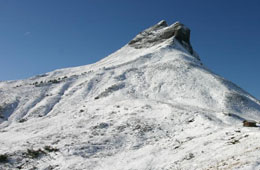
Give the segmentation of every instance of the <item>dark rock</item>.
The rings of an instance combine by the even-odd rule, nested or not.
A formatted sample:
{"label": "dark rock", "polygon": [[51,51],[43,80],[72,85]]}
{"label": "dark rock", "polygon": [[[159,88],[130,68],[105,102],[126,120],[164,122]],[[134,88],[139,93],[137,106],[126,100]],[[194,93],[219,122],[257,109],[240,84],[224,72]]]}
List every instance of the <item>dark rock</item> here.
{"label": "dark rock", "polygon": [[174,29],[174,34],[175,38],[181,42],[186,42],[184,43],[190,44],[190,29],[186,27],[182,24],[178,22],[173,26],[175,26]]}
{"label": "dark rock", "polygon": [[128,44],[133,47],[138,49],[143,48],[148,48],[152,46],[156,45],[172,37],[173,37],[180,42],[180,44],[192,54],[194,54],[192,47],[190,43],[190,29],[185,26],[181,23],[177,22],[169,26],[167,24],[164,20],[145,30],[139,34],[132,40]]}

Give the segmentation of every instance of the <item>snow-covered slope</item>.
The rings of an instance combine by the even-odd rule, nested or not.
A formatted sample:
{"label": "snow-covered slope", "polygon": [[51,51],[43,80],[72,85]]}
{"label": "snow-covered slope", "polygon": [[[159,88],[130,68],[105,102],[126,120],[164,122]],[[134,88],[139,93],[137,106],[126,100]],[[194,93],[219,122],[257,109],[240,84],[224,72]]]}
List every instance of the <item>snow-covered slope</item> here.
{"label": "snow-covered slope", "polygon": [[24,80],[0,82],[0,129],[0,169],[97,169],[118,170],[127,169],[131,170],[166,169],[247,169],[260,168],[258,152],[260,148],[259,139],[259,129],[242,127],[242,120],[260,120],[260,104],[258,100],[231,82],[213,73],[203,65],[190,43],[190,30],[182,24],[178,22],[168,26],[165,21],[161,22],[137,35],[132,41],[114,53],[95,64],[58,70]]}

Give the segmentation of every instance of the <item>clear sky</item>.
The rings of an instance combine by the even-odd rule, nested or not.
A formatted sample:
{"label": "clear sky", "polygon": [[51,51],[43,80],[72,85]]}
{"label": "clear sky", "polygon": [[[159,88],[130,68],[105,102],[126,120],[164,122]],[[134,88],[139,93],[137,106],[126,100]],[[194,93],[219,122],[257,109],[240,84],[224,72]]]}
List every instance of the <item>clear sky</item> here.
{"label": "clear sky", "polygon": [[199,54],[204,64],[216,73],[234,82],[259,99],[260,99],[260,56],[258,50],[260,47],[260,0],[254,0],[247,1],[241,0],[166,0],[58,0],[0,0],[0,80],[7,80],[22,79],[39,74],[51,71],[60,68],[78,66],[95,62],[108,55],[121,47],[131,40],[135,35],[144,29],[164,19],[170,24],[176,21],[180,21],[186,25],[191,29],[191,42],[194,48]]}

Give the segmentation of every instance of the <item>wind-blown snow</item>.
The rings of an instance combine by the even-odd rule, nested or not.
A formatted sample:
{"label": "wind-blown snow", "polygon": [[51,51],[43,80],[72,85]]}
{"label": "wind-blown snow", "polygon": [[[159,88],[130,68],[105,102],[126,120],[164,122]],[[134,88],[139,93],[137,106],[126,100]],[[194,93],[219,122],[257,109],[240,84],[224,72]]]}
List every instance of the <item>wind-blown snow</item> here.
{"label": "wind-blown snow", "polygon": [[[260,137],[258,128],[250,128],[242,127],[242,120],[260,120],[260,108],[259,101],[232,83],[213,73],[203,65],[196,54],[191,54],[174,36],[150,47],[137,49],[127,45],[95,64],[58,70],[24,80],[0,82],[0,114],[1,118],[0,131],[0,169],[97,169],[118,170],[127,169],[132,170],[167,169],[260,169],[259,151],[260,147],[259,141]],[[5,155],[7,160],[1,162],[1,155]],[[34,155],[29,151],[35,151],[39,154]]]}

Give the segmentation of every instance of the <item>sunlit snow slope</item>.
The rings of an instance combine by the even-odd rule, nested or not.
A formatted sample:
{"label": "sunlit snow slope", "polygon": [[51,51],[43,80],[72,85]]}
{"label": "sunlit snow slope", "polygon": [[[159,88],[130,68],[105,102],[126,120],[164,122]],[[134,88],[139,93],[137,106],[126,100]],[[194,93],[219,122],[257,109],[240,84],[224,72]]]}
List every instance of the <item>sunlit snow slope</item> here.
{"label": "sunlit snow slope", "polygon": [[124,47],[95,64],[58,70],[24,80],[0,82],[0,169],[103,169],[111,170],[192,169],[260,169],[260,142],[259,128],[242,127],[243,120],[260,120],[260,102],[249,94],[231,82],[215,74],[205,67],[190,44],[190,29],[178,22],[168,26],[164,20],[139,34]]}

